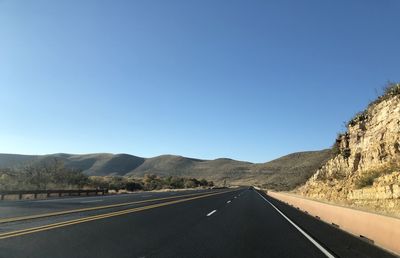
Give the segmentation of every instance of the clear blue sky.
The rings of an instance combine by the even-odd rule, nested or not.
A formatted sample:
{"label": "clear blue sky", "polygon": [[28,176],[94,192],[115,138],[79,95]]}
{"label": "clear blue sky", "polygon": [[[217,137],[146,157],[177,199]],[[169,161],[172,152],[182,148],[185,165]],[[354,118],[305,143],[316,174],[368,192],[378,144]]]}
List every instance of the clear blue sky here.
{"label": "clear blue sky", "polygon": [[107,152],[132,154],[147,157],[168,153],[208,159],[225,157],[256,162],[263,162],[292,152],[328,148],[333,142],[337,132],[343,130],[343,122],[365,107],[387,81],[400,81],[400,0],[341,0],[281,0],[277,1],[257,0],[211,0],[191,1],[140,0],[124,1],[33,0],[29,1],[0,0],[0,153],[40,154],[60,152],[73,153]]}

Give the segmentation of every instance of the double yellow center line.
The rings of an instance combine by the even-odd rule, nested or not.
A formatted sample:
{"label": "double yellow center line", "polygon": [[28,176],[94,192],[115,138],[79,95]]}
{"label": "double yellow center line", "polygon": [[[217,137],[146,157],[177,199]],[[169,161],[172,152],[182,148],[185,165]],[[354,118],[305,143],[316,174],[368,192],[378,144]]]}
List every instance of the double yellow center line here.
{"label": "double yellow center line", "polygon": [[98,210],[113,208],[126,206],[145,203],[149,202],[153,202],[174,199],[176,199],[184,197],[192,196],[196,196],[204,194],[205,193],[192,193],[194,194],[178,195],[179,196],[165,197],[138,201],[121,203],[108,205],[85,208],[70,210],[48,213],[17,217],[7,218],[0,219],[0,224],[27,220],[42,218],[56,216],[65,215],[75,213],[91,211]]}
{"label": "double yellow center line", "polygon": [[25,229],[8,232],[0,234],[0,240],[15,237],[34,233],[68,226],[87,222],[102,219],[118,216],[122,215],[141,211],[148,210],[160,207],[174,204],[203,198],[207,197],[221,194],[226,193],[232,191],[224,191],[222,192],[206,194],[198,196],[176,200],[157,204],[150,205],[142,207],[132,208],[120,211],[117,211],[99,215],[95,215],[83,218],[77,219],[56,223]]}

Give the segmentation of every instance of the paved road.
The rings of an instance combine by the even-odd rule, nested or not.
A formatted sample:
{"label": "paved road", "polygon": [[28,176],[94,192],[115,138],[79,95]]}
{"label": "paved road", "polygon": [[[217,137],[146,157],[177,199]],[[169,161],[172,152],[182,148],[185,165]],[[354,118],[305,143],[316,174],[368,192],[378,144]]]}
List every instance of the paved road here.
{"label": "paved road", "polygon": [[172,197],[194,193],[198,193],[207,191],[209,190],[190,190],[186,191],[166,192],[141,192],[132,194],[118,195],[95,196],[81,197],[68,197],[38,200],[10,201],[0,201],[0,220],[5,218],[38,214],[67,210],[78,209],[96,206],[102,206],[106,205],[130,202],[147,200],[159,198]]}
{"label": "paved road", "polygon": [[[0,224],[2,231],[0,235],[0,258],[25,257],[48,257],[52,258],[63,257],[230,257],[326,257],[330,255],[337,257],[394,257],[378,248],[298,211],[253,190],[243,189],[211,191],[184,196],[181,192],[179,198],[169,199],[114,208],[106,209]],[[108,198],[114,203],[122,202],[117,198]],[[284,214],[292,223],[283,216]],[[273,206],[280,210],[282,214],[277,210]]]}

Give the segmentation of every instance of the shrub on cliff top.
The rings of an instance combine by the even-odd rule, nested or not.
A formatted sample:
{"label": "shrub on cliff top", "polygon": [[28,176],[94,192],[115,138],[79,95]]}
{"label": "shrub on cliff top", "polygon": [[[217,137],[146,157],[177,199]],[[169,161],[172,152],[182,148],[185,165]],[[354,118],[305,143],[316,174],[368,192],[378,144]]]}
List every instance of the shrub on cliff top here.
{"label": "shrub on cliff top", "polygon": [[363,110],[365,111],[359,112],[347,123],[348,128],[349,127],[352,127],[356,125],[356,124],[364,121],[368,119],[368,115],[367,110]]}
{"label": "shrub on cliff top", "polygon": [[389,82],[385,88],[384,86],[383,94],[380,96],[374,101],[369,104],[369,107],[378,104],[383,101],[395,96],[399,96],[400,94],[400,83]]}
{"label": "shrub on cliff top", "polygon": [[[371,102],[368,106],[369,107],[373,106],[380,103],[381,102],[395,96],[400,96],[400,83],[389,82],[384,88],[383,90],[383,94],[379,96],[376,100]],[[359,123],[364,121],[368,119],[368,109],[367,108],[366,110],[359,112],[351,119],[347,122],[347,127],[352,127]]]}
{"label": "shrub on cliff top", "polygon": [[345,148],[341,153],[344,158],[347,159],[351,156],[351,149],[349,148]]}
{"label": "shrub on cliff top", "polygon": [[400,95],[400,83],[389,83],[387,87],[386,86],[384,95],[391,96]]}
{"label": "shrub on cliff top", "polygon": [[341,143],[336,140],[334,144],[333,143],[331,150],[332,148],[332,153],[335,157],[336,156],[340,154],[340,147],[339,144]]}
{"label": "shrub on cliff top", "polygon": [[347,147],[346,148],[342,148],[341,145],[343,138],[347,138],[350,136],[346,133],[338,133],[337,137],[334,144],[332,145],[331,150],[333,155],[336,156],[341,155],[346,159],[348,159],[351,155],[351,149]]}
{"label": "shrub on cliff top", "polygon": [[336,156],[340,154],[341,154],[340,146],[342,139],[342,138],[344,135],[344,133],[337,133],[337,136],[335,141],[331,148],[332,152],[333,155]]}

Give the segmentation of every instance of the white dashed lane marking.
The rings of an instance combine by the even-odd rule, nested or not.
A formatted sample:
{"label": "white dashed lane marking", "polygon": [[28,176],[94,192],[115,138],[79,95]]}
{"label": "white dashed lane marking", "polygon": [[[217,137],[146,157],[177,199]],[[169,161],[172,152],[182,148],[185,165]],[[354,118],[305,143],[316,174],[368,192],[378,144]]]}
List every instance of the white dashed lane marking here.
{"label": "white dashed lane marking", "polygon": [[207,218],[208,217],[214,214],[217,210],[215,210],[211,211],[211,212],[207,214]]}

